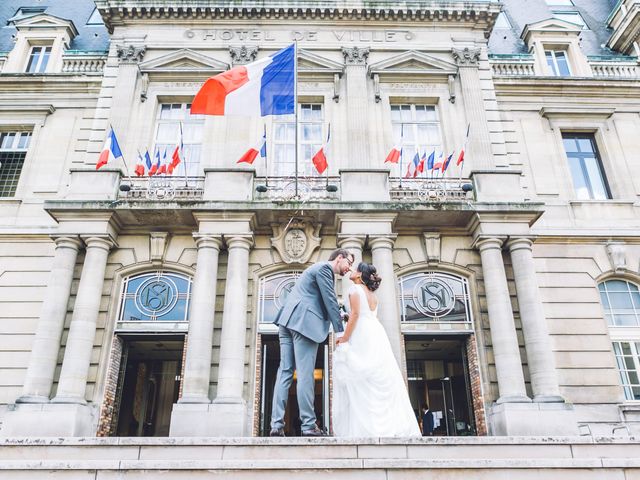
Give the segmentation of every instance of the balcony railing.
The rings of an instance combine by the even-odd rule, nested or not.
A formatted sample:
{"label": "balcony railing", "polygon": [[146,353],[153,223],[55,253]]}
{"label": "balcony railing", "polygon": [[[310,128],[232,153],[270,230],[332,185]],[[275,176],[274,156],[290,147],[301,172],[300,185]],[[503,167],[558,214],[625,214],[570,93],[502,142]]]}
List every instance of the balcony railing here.
{"label": "balcony railing", "polygon": [[67,73],[90,74],[100,74],[103,70],[107,57],[106,52],[81,52],[67,51],[63,56],[62,72]]}
{"label": "balcony railing", "polygon": [[626,59],[624,58],[615,58],[607,59],[599,57],[595,58],[590,57],[589,61],[594,77],[602,78],[631,79],[636,79],[640,78],[640,67],[638,64],[637,59],[633,58]]}
{"label": "balcony railing", "polygon": [[472,189],[470,179],[432,179],[428,178],[420,179],[408,179],[390,178],[390,197],[391,201],[417,202],[426,203],[435,203],[449,201],[463,201],[470,197],[469,193]]}
{"label": "balcony railing", "polygon": [[254,196],[254,200],[258,201],[263,200],[276,202],[297,201],[326,201],[330,200],[335,201],[341,199],[340,184],[340,177],[336,176],[334,177],[298,177],[298,182],[297,195],[295,180],[293,177],[260,177],[255,179],[256,190]]}
{"label": "balcony railing", "polygon": [[490,62],[494,76],[535,76],[534,65],[534,59],[532,55],[528,54],[521,55],[491,55]]}
{"label": "balcony railing", "polygon": [[161,176],[155,176],[153,177],[126,177],[122,179],[120,186],[119,199],[149,201],[192,200],[198,200],[202,199],[204,190],[204,177],[183,177]]}

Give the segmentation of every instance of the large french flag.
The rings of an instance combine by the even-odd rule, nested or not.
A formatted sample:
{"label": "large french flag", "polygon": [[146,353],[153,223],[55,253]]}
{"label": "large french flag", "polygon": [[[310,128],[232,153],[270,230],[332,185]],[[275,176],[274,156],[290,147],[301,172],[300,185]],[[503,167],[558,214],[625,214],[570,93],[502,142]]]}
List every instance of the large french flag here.
{"label": "large french flag", "polygon": [[115,135],[113,128],[111,128],[107,137],[101,153],[99,157],[98,161],[96,165],[96,171],[102,167],[111,161],[123,157],[122,153]]}
{"label": "large french flag", "polygon": [[295,45],[290,46],[262,59],[246,65],[238,66],[208,79],[196,95],[192,103],[191,114],[261,116],[295,114]]}

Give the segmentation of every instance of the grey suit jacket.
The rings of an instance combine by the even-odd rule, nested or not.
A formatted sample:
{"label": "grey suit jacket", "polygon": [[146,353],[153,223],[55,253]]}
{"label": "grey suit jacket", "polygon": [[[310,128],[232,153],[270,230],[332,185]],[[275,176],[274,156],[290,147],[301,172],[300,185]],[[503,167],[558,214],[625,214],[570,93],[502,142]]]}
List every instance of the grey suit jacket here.
{"label": "grey suit jacket", "polygon": [[328,335],[330,323],[333,324],[334,331],[341,332],[343,329],[339,314],[339,309],[334,286],[334,274],[330,262],[319,262],[306,269],[296,282],[283,307],[278,314],[274,323],[289,328],[318,343],[324,342]]}

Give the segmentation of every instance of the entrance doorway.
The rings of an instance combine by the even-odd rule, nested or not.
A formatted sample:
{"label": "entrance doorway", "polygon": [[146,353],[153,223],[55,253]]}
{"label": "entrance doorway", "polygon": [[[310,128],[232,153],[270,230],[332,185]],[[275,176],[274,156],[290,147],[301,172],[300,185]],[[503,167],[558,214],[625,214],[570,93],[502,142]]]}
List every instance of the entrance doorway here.
{"label": "entrance doorway", "polygon": [[148,336],[144,337],[123,338],[123,351],[117,396],[119,400],[117,426],[117,436],[168,436],[172,407],[179,397],[184,340],[184,336]]}
{"label": "entrance doorway", "polygon": [[[270,431],[272,404],[274,388],[280,359],[280,349],[277,335],[269,334],[261,334],[261,357],[262,367],[260,401],[259,436],[268,436]],[[319,345],[314,373],[315,385],[315,399],[314,406],[318,426],[329,431],[329,361],[328,344],[326,342]],[[294,379],[290,389],[285,414],[285,436],[301,436],[301,429],[296,392],[296,377],[294,373]]]}
{"label": "entrance doorway", "polygon": [[428,405],[434,417],[434,426],[433,435],[446,436],[476,435],[475,419],[472,401],[466,349],[467,335],[443,336],[405,336],[408,384],[411,403],[416,413],[420,412],[421,419],[423,405]]}

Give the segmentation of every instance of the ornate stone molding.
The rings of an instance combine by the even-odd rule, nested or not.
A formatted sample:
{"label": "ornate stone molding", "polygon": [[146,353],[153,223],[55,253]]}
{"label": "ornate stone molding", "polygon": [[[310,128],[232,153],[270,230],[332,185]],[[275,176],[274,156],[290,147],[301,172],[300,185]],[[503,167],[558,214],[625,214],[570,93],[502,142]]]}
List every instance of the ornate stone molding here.
{"label": "ornate stone molding", "polygon": [[624,243],[611,242],[606,244],[606,248],[607,254],[612,268],[615,272],[619,272],[623,271],[627,269],[626,252],[626,248]]}
{"label": "ornate stone molding", "polygon": [[244,46],[236,47],[230,46],[229,51],[232,61],[232,65],[244,65],[255,61],[259,48],[258,46],[250,46],[242,45]]}
{"label": "ornate stone molding", "polygon": [[294,263],[304,264],[309,261],[312,254],[320,245],[321,240],[318,235],[320,231],[321,225],[314,225],[305,220],[299,219],[295,219],[288,224],[282,225],[272,225],[274,236],[271,240],[272,245],[278,252],[284,262],[289,264]]}
{"label": "ornate stone molding", "polygon": [[366,66],[370,50],[368,47],[361,48],[357,47],[343,47],[342,51],[345,63],[345,65],[359,65]]}
{"label": "ornate stone molding", "polygon": [[464,49],[460,49],[452,48],[452,54],[454,59],[456,63],[459,67],[477,67],[479,62],[479,58],[481,53],[481,48],[473,48],[465,47]]}
{"label": "ornate stone molding", "polygon": [[120,63],[137,63],[141,62],[146,52],[146,45],[138,45],[130,44],[128,45],[118,45],[116,52]]}

